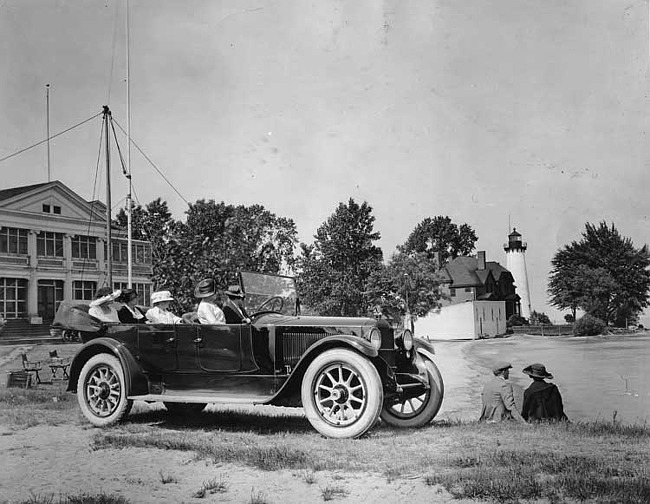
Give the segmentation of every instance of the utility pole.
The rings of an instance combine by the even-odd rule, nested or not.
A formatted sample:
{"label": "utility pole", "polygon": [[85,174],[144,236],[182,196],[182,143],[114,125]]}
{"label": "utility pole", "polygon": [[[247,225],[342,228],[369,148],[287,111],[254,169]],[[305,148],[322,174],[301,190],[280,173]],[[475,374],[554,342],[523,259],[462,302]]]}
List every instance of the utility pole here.
{"label": "utility pole", "polygon": [[50,155],[50,125],[49,98],[50,84],[46,84],[46,130],[47,137],[46,135],[47,141],[47,174],[48,176],[47,179],[49,183],[51,180]]}
{"label": "utility pole", "polygon": [[111,193],[110,170],[110,147],[109,124],[111,113],[108,106],[103,106],[104,128],[106,143],[105,149],[106,165],[106,211],[107,247],[107,276],[108,286],[113,290],[112,259],[112,243],[111,220]]}
{"label": "utility pole", "polygon": [[129,15],[129,0],[126,0],[126,67],[127,125],[127,177],[128,181],[127,208],[127,245],[128,249],[127,254],[127,287],[132,289],[132,266],[133,262],[132,237],[132,191],[131,168],[131,139],[130,135],[131,123],[130,98],[130,68]]}

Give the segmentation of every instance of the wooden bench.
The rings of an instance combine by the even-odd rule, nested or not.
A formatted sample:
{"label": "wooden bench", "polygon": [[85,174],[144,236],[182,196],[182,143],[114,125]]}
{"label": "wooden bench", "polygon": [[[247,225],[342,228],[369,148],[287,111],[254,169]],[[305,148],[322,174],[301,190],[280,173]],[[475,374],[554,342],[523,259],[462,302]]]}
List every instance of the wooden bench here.
{"label": "wooden bench", "polygon": [[[49,351],[49,360],[47,364],[50,369],[52,374],[51,378],[52,380],[57,379],[65,380],[69,379],[68,370],[70,363],[70,358],[65,358],[59,357],[57,350]],[[61,378],[56,377],[59,370],[61,370],[62,374]]]}

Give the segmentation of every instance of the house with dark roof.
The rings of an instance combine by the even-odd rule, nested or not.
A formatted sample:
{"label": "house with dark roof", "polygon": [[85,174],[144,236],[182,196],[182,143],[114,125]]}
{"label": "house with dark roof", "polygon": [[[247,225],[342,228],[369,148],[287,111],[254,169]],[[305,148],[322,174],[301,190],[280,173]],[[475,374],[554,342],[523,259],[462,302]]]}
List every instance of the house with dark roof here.
{"label": "house with dark roof", "polygon": [[443,339],[470,339],[490,335],[505,334],[507,319],[514,314],[520,314],[520,299],[517,294],[512,274],[497,262],[486,260],[485,251],[479,251],[476,256],[462,256],[454,259],[440,269],[442,280],[441,289],[444,297],[441,308],[433,311],[415,322],[416,333],[421,336]]}
{"label": "house with dark roof", "polygon": [[[0,316],[9,321],[20,320],[35,324],[50,324],[60,303],[65,300],[91,301],[98,288],[108,284],[106,206],[100,201],[87,201],[59,181],[48,182],[0,190]],[[150,242],[132,240],[133,257],[132,286],[143,295],[144,301],[148,303],[151,287],[152,262]],[[123,231],[111,228],[113,289],[127,287],[127,237]]]}

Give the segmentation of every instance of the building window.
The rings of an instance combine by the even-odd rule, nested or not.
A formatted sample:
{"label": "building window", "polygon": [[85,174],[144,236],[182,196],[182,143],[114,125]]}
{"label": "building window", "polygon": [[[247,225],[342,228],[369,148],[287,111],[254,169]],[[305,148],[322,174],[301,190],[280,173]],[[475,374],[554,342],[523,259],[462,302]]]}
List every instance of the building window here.
{"label": "building window", "polygon": [[75,300],[93,301],[95,293],[97,289],[96,282],[90,281],[73,281],[73,296]]}
{"label": "building window", "polygon": [[37,237],[37,254],[40,256],[63,257],[63,233],[45,232],[40,232]]}
{"label": "building window", "polygon": [[19,254],[28,254],[28,230],[14,228],[2,227],[0,230],[0,253]]}
{"label": "building window", "polygon": [[[150,265],[152,262],[152,258],[151,245],[148,243],[132,243],[132,256],[134,264],[141,264]],[[114,241],[112,244],[112,258],[113,262],[117,262],[128,263],[128,243],[121,241]]]}
{"label": "building window", "polygon": [[54,205],[53,208],[53,213],[56,214],[60,215],[61,213],[61,207],[56,205]]}
{"label": "building window", "polygon": [[[132,289],[136,291],[140,296],[139,304],[142,304],[146,306],[150,306],[150,300],[152,289],[151,284],[139,283],[132,283]],[[114,289],[120,289],[122,290],[128,288],[126,282],[114,282]]]}
{"label": "building window", "polygon": [[152,264],[151,253],[151,248],[150,244],[146,243],[134,243],[133,246],[133,257],[134,263],[139,264]]}
{"label": "building window", "polygon": [[450,289],[450,297],[455,297],[456,293],[456,288],[452,287]]}
{"label": "building window", "polygon": [[472,288],[471,287],[467,287],[464,289],[466,293],[470,293],[472,292]]}
{"label": "building window", "polygon": [[71,239],[72,251],[72,258],[91,259],[96,259],[96,238],[92,237],[84,236],[75,236]]}
{"label": "building window", "polygon": [[42,207],[42,211],[45,213],[50,213],[51,209],[49,204],[43,204]]}
{"label": "building window", "polygon": [[11,278],[0,278],[0,316],[9,319],[25,318],[27,315],[27,280]]}

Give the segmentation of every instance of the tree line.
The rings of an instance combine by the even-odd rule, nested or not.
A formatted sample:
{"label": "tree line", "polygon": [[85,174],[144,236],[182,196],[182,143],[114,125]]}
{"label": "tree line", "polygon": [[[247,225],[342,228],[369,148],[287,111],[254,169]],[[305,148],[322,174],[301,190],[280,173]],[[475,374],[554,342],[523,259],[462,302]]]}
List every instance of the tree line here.
{"label": "tree line", "polygon": [[[196,283],[209,276],[224,287],[235,282],[238,271],[252,271],[296,276],[303,312],[334,316],[366,316],[377,309],[390,319],[401,320],[408,313],[415,319],[440,306],[442,300],[440,267],[457,257],[471,254],[479,237],[468,224],[456,224],[447,216],[427,217],[417,224],[406,239],[386,261],[377,243],[380,238],[370,204],[352,199],[339,203],[332,214],[317,229],[311,243],[298,243],[296,224],[292,219],[275,215],[261,205],[234,205],[202,199],[190,204],[183,221],[173,219],[166,202],[159,198],[143,206],[137,204],[132,211],[132,237],[152,243],[153,287],[173,290],[182,310],[189,310],[194,303],[193,290]],[[551,303],[562,310],[571,310],[573,317],[579,309],[608,323],[620,324],[633,322],[648,304],[650,256],[647,247],[635,248],[630,239],[620,236],[614,225],[608,226],[604,222],[596,226],[587,223],[583,238],[560,249],[553,257],[548,289]],[[127,214],[122,208],[113,220],[116,227],[126,230]]]}

